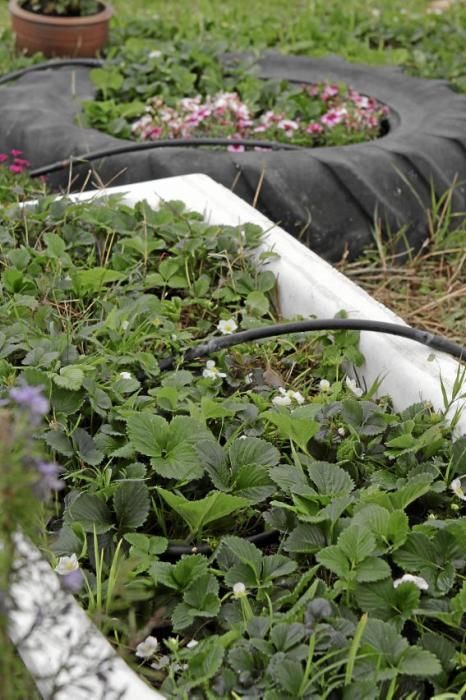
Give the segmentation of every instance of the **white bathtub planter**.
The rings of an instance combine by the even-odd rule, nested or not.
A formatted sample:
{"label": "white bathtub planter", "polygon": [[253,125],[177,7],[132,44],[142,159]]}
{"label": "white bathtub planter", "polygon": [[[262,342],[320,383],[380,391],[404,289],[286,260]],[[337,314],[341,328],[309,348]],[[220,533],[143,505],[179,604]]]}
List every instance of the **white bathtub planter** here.
{"label": "white bathtub planter", "polygon": [[[14,608],[10,613],[10,634],[44,698],[59,700],[113,699],[140,700],[162,698],[161,694],[147,686],[114,651],[71,595],[63,591],[58,577],[36,549],[20,538],[18,544],[19,555],[12,592]],[[153,207],[163,200],[182,200],[188,208],[201,212],[211,223],[233,225],[250,222],[260,225],[268,233],[264,247],[275,251],[280,258],[269,265],[278,278],[279,301],[283,318],[299,315],[331,318],[343,308],[350,317],[398,323],[404,322],[324,261],[225,188],[204,175],[189,175],[77,195],[72,199],[85,200],[107,194],[125,193],[125,202],[130,205],[144,198]],[[376,379],[381,380],[379,394],[391,394],[395,409],[400,410],[422,399],[429,400],[437,410],[445,409],[444,396],[453,397],[461,376],[461,365],[453,359],[410,340],[376,333],[360,332],[360,347],[366,362],[358,372],[358,379],[370,386]],[[450,414],[465,407],[466,382],[462,374],[463,385],[450,408]],[[457,422],[457,434],[466,433],[466,413]]]}

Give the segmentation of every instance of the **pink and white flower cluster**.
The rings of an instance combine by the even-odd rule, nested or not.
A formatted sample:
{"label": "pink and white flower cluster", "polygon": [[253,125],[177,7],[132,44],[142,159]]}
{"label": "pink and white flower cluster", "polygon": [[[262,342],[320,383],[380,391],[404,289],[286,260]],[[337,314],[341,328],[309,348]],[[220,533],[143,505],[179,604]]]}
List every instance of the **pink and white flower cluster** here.
{"label": "pink and white flower cluster", "polygon": [[[360,94],[352,88],[344,89],[336,85],[322,84],[302,87],[302,91],[312,100],[320,101],[320,115],[311,120],[299,114],[298,108],[292,115],[279,111],[254,109],[243,102],[237,92],[220,92],[212,96],[183,97],[171,107],[160,97],[153,97],[146,107],[145,114],[132,124],[132,133],[141,140],[184,139],[204,137],[240,140],[267,140],[294,143],[305,146],[324,145],[331,140],[331,133],[338,125],[348,133],[363,133],[365,138],[375,138],[379,132],[380,122],[387,114],[388,110],[374,99]],[[244,145],[233,144],[227,148],[233,151],[244,151]]]}
{"label": "pink and white flower cluster", "polygon": [[23,155],[22,151],[16,149],[12,149],[9,154],[7,153],[0,153],[0,165],[7,166],[10,171],[15,174],[20,174],[24,172],[30,165],[29,161],[19,156]]}

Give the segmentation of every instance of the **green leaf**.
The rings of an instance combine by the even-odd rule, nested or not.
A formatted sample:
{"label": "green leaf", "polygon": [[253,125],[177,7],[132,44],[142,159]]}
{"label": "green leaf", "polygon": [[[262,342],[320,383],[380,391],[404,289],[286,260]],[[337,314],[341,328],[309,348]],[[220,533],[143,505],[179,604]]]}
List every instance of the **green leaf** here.
{"label": "green leaf", "polygon": [[325,545],[326,541],[325,536],[321,528],[317,525],[305,523],[300,523],[289,535],[284,544],[284,549],[289,552],[296,553],[312,553],[320,551]]}
{"label": "green leaf", "polygon": [[423,677],[436,676],[442,672],[442,667],[437,657],[429,651],[420,648],[416,646],[411,646],[404,651],[398,662],[398,670],[402,673],[409,676],[418,676]]}
{"label": "green leaf", "polygon": [[81,492],[66,511],[66,516],[68,520],[79,522],[86,532],[94,533],[94,527],[97,534],[101,534],[109,531],[113,526],[113,520],[110,510],[104,501],[97,496]]}
{"label": "green leaf", "polygon": [[113,504],[115,512],[117,516],[119,531],[123,532],[141,527],[148,517],[150,504],[149,492],[146,484],[142,481],[128,481],[122,482],[118,485],[113,497]]}
{"label": "green leaf", "polygon": [[184,592],[183,599],[183,603],[178,604],[175,608],[172,614],[172,622],[175,631],[179,631],[191,625],[196,616],[205,618],[214,617],[218,614],[220,607],[220,600],[218,595],[219,585],[217,579],[211,574],[204,574],[195,579]]}
{"label": "green leaf", "polygon": [[284,691],[294,698],[299,697],[302,680],[304,671],[301,663],[292,659],[288,658],[284,652],[279,652],[272,657],[268,667],[268,672],[276,684]]}
{"label": "green leaf", "polygon": [[218,555],[222,554],[224,549],[226,549],[234,556],[235,560],[250,567],[255,573],[257,578],[260,576],[263,556],[261,551],[252,543],[243,538],[235,536],[227,536],[222,539],[222,543],[219,549]]}
{"label": "green leaf", "polygon": [[284,577],[294,572],[297,568],[297,562],[292,560],[285,556],[278,554],[274,554],[263,557],[262,564],[261,579],[265,582],[272,579]]}
{"label": "green leaf", "polygon": [[314,462],[308,465],[308,470],[309,476],[315,485],[317,490],[322,495],[333,496],[341,496],[349,494],[354,488],[354,482],[344,469],[334,464],[323,462]]}
{"label": "green leaf", "polygon": [[379,582],[361,585],[356,588],[355,595],[358,604],[361,609],[370,613],[370,615],[385,621],[392,620],[401,622],[410,618],[419,604],[420,598],[420,590],[414,585],[402,584],[395,589],[391,578]]}
{"label": "green leaf", "polygon": [[317,561],[322,565],[334,573],[339,577],[344,579],[348,577],[350,573],[350,565],[348,560],[338,545],[331,545],[320,551],[316,556]]}
{"label": "green leaf", "polygon": [[72,438],[76,451],[83,462],[92,466],[96,466],[101,463],[104,457],[104,453],[97,449],[95,442],[91,436],[89,435],[87,431],[81,428],[77,428],[73,433]]}
{"label": "green leaf", "polygon": [[264,418],[276,427],[280,436],[289,440],[295,443],[305,452],[309,441],[316,433],[319,428],[319,423],[311,419],[294,416],[293,413],[275,410],[267,411],[262,414]]}
{"label": "green leaf", "polygon": [[382,559],[370,556],[357,564],[355,579],[359,582],[369,582],[378,581],[386,578],[391,575],[391,570],[389,564]]}
{"label": "green leaf", "polygon": [[166,420],[160,416],[145,412],[132,415],[128,417],[127,422],[128,436],[134,448],[143,455],[150,456],[159,456],[162,448],[165,442],[166,435],[168,428],[168,424]]}
{"label": "green leaf", "polygon": [[139,533],[126,533],[123,538],[136,550],[152,557],[154,557],[165,552],[168,546],[168,541],[166,537],[151,535],[146,535]]}
{"label": "green leaf", "polygon": [[68,365],[61,368],[58,375],[53,375],[53,380],[55,384],[62,388],[72,391],[78,391],[82,386],[84,379],[84,372],[79,366],[73,365]]}
{"label": "green leaf", "polygon": [[73,455],[74,451],[72,443],[62,430],[53,430],[44,434],[43,438],[48,446],[59,454],[63,455],[68,457]]}
{"label": "green leaf", "polygon": [[337,541],[337,545],[350,561],[356,564],[360,563],[367,557],[373,553],[376,548],[376,542],[374,537],[368,529],[357,525],[353,525],[343,530]]}
{"label": "green leaf", "polygon": [[204,498],[199,500],[188,500],[183,496],[175,494],[158,486],[158,492],[169,506],[181,516],[188,525],[192,534],[197,534],[203,527],[232,513],[247,507],[249,503],[247,499],[219,492],[214,491]]}
{"label": "green leaf", "polygon": [[124,279],[125,275],[121,272],[102,267],[96,267],[84,270],[75,270],[72,276],[73,288],[77,294],[88,294],[97,293],[104,286],[113,282]]}

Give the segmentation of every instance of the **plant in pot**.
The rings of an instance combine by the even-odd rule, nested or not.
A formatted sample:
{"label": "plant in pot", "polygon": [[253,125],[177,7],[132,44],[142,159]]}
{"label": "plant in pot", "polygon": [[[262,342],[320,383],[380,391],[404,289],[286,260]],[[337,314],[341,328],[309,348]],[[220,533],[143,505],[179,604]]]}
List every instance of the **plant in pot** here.
{"label": "plant in pot", "polygon": [[16,37],[16,49],[29,54],[40,52],[49,57],[91,57],[96,55],[107,43],[109,22],[112,15],[112,8],[108,3],[95,0],[10,0],[9,7],[12,29]]}

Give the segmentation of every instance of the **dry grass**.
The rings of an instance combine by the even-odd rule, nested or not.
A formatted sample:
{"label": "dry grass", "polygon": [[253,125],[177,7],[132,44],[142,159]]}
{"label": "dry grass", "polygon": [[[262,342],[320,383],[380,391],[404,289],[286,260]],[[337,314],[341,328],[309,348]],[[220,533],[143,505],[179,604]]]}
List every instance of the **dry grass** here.
{"label": "dry grass", "polygon": [[367,258],[350,263],[343,261],[338,266],[340,270],[379,301],[399,315],[409,324],[449,338],[464,345],[466,338],[466,247],[456,247],[424,252],[402,265],[398,264],[396,256],[376,260]]}

